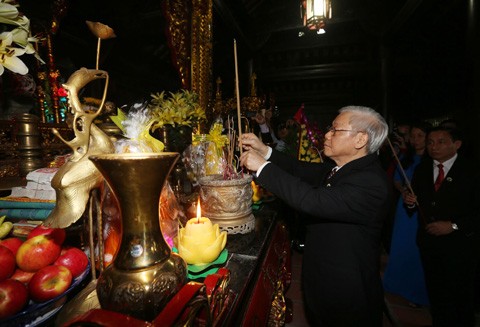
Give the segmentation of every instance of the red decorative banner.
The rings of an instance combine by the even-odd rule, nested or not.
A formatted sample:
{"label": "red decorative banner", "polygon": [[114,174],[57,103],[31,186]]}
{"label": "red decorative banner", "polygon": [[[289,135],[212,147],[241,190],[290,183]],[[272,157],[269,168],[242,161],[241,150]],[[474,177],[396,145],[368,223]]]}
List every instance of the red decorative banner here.
{"label": "red decorative banner", "polygon": [[294,119],[300,126],[298,149],[298,153],[297,158],[302,161],[313,162],[322,162],[321,152],[323,145],[323,134],[318,127],[317,123],[311,124],[309,123],[304,111],[304,106],[303,103],[294,116]]}

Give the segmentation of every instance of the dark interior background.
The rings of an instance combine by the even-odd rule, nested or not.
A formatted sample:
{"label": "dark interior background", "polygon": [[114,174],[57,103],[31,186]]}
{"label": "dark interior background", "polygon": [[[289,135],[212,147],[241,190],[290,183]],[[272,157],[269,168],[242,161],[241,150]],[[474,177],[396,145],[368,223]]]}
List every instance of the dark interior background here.
{"label": "dark interior background", "polygon": [[[274,98],[282,117],[291,117],[303,103],[309,120],[317,121],[321,127],[327,125],[341,106],[353,104],[371,106],[385,115],[390,123],[416,119],[440,120],[448,117],[469,123],[471,114],[478,123],[478,86],[479,38],[476,26],[478,11],[473,0],[333,0],[333,19],[327,23],[326,33],[321,35],[305,29],[301,24],[299,0],[213,0],[213,64],[212,91],[217,77],[222,79],[222,90],[224,98],[232,97],[234,89],[233,39],[237,40],[239,63],[241,96],[249,95],[249,76],[256,72],[258,93],[267,99]],[[100,68],[108,71],[112,80],[108,97],[119,106],[149,97],[150,92],[179,89],[181,84],[177,73],[173,66],[165,31],[165,21],[160,0],[127,1],[99,0],[71,0],[54,40],[56,63],[65,79],[75,70],[83,66],[95,67],[96,39],[84,24],[85,20],[99,21],[113,27],[118,38],[103,41]],[[52,7],[62,1],[40,0],[33,1],[21,0],[21,8],[35,24],[47,24],[51,19]]]}
{"label": "dark interior background", "polygon": [[328,122],[331,115],[342,105],[357,104],[371,106],[384,113],[392,120],[398,121],[420,119],[433,119],[461,115],[472,106],[473,78],[473,38],[478,39],[478,33],[473,26],[472,9],[468,1],[383,1],[333,0],[333,18],[327,25],[325,34],[319,35],[314,31],[307,31],[301,25],[299,5],[296,1],[277,1],[269,0],[257,1],[215,0],[214,5],[217,15],[215,32],[223,34],[215,40],[217,52],[214,62],[218,75],[229,67],[220,67],[221,53],[230,51],[227,32],[231,30],[242,39],[246,57],[251,59],[251,69],[256,72],[262,91],[275,93],[277,105],[291,115],[303,102],[309,115]]}

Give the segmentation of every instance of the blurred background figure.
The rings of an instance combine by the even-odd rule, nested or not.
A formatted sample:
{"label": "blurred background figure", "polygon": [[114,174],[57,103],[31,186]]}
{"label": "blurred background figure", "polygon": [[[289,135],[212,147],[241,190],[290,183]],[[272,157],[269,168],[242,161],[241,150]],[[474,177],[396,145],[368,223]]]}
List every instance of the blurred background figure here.
{"label": "blurred background figure", "polygon": [[[404,122],[399,124],[395,124],[389,136],[388,141],[383,144],[380,150],[379,157],[383,167],[386,171],[389,178],[392,199],[392,203],[396,203],[401,194],[394,186],[393,183],[394,174],[397,167],[397,162],[394,156],[402,157],[402,154],[405,154],[408,148],[410,132],[410,124]],[[382,241],[383,247],[386,253],[389,254],[391,242],[393,226],[396,212],[396,206],[392,206],[384,222],[382,230]]]}
{"label": "blurred background figure", "polygon": [[[418,226],[418,218],[416,213],[410,216],[404,203],[402,197],[399,197],[396,207],[389,257],[383,280],[385,291],[402,296],[409,301],[411,306],[425,305],[429,304],[421,261],[418,247],[416,243],[416,237]],[[393,183],[396,190],[401,194],[408,191],[407,182],[402,174],[402,168],[409,182],[417,165],[422,161],[425,156],[427,129],[431,127],[428,123],[421,122],[412,124],[408,138],[409,142],[405,151],[399,155],[401,166],[397,165],[394,175]]]}
{"label": "blurred background figure", "polygon": [[[396,155],[399,157],[406,153],[409,148],[410,136],[411,127],[410,124],[403,123],[394,127],[392,134],[390,138]],[[391,149],[387,149],[390,154],[389,159],[390,157],[389,163],[387,169],[387,173],[392,179],[397,167],[397,163],[392,153],[391,154]]]}

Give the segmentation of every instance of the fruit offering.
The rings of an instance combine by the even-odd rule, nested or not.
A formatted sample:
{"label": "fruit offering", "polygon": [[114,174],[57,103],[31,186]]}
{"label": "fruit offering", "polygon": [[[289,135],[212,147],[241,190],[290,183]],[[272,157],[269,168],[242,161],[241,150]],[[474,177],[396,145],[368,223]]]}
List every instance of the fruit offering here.
{"label": "fruit offering", "polygon": [[18,312],[27,304],[28,300],[28,291],[26,286],[22,283],[18,281],[10,279],[0,281],[0,320],[8,317]]}
{"label": "fruit offering", "polygon": [[15,269],[15,257],[12,251],[5,247],[0,245],[0,281],[8,278],[14,273]]}
{"label": "fruit offering", "polygon": [[13,227],[13,223],[9,221],[5,221],[6,216],[1,216],[0,219],[0,239],[2,239],[8,235],[12,229]]}
{"label": "fruit offering", "polygon": [[66,235],[64,229],[48,228],[41,225],[32,230],[24,242],[21,238],[11,237],[0,240],[0,326],[3,320],[13,316],[23,309],[27,310],[30,306],[48,301],[64,294],[70,287],[74,279],[86,271],[89,264],[88,256],[79,248],[63,245]]}

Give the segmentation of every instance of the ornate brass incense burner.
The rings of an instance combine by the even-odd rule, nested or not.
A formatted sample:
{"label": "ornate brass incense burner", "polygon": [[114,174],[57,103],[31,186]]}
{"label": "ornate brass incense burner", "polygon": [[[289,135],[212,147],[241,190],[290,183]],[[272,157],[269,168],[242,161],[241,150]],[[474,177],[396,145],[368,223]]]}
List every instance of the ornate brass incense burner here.
{"label": "ornate brass incense burner", "polygon": [[252,179],[252,175],[246,175],[241,178],[228,180],[224,180],[221,175],[209,175],[199,179],[200,189],[200,194],[202,205],[202,215],[210,218],[213,223],[217,223],[222,231],[227,231],[228,234],[245,234],[253,230],[255,226],[255,219],[252,213],[252,197],[253,193],[251,185]]}

